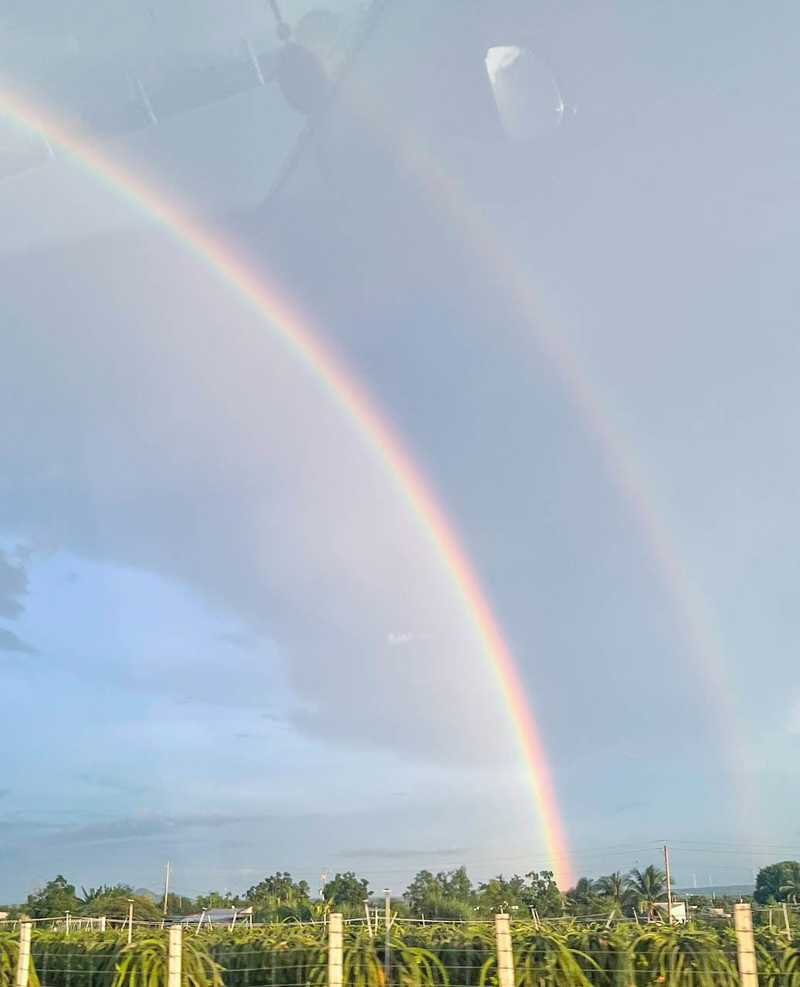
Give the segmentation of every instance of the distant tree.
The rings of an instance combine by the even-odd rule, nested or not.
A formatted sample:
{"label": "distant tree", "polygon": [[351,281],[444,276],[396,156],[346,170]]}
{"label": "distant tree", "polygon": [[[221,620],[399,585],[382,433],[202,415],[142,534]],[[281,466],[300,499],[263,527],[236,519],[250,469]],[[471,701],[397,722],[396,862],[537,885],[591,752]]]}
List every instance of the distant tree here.
{"label": "distant tree", "polygon": [[289,872],[277,873],[272,876],[268,876],[247,891],[245,897],[248,902],[253,904],[266,899],[271,899],[281,903],[293,903],[303,899],[310,899],[310,889],[306,881],[294,882]]}
{"label": "distant tree", "polygon": [[259,921],[280,920],[294,918],[305,921],[316,917],[310,898],[310,890],[306,881],[295,882],[289,872],[278,873],[265,878],[246,892],[245,901],[253,907],[255,919]]}
{"label": "distant tree", "polygon": [[528,909],[534,908],[540,917],[551,917],[562,914],[563,908],[563,897],[556,883],[553,872],[545,870],[540,872],[531,871],[526,874],[523,894],[525,903]]}
{"label": "distant tree", "polygon": [[45,918],[51,916],[62,915],[68,911],[75,913],[79,911],[81,903],[75,892],[75,887],[67,882],[63,875],[59,874],[54,880],[50,881],[40,890],[28,896],[24,911],[32,918]]}
{"label": "distant tree", "polygon": [[584,914],[590,912],[599,907],[598,890],[595,881],[588,877],[580,877],[574,888],[566,892],[566,907],[573,914]]}
{"label": "distant tree", "polygon": [[232,895],[229,891],[221,892],[211,891],[206,895],[199,895],[196,901],[196,906],[199,910],[215,908],[231,908],[236,907],[241,903],[241,899],[237,896]]}
{"label": "distant tree", "polygon": [[325,885],[323,893],[325,899],[330,900],[333,905],[348,905],[360,908],[363,902],[370,894],[368,882],[366,879],[358,879],[353,871],[349,871],[342,874],[338,874],[329,882]]}
{"label": "distant tree", "polygon": [[767,904],[773,901],[787,900],[789,896],[800,883],[800,861],[787,860],[768,865],[759,871],[756,878],[756,886],[753,899],[757,904]]}
{"label": "distant tree", "polygon": [[631,890],[631,880],[629,876],[617,871],[598,879],[595,885],[595,891],[606,903],[614,905],[621,910],[630,907],[633,903],[634,895]]}
{"label": "distant tree", "polygon": [[666,894],[667,884],[665,873],[652,865],[648,865],[644,871],[635,868],[630,871],[631,882],[630,886],[631,890],[636,897],[637,904],[640,912],[647,915],[649,921],[653,919],[656,904]]}
{"label": "distant tree", "polygon": [[418,872],[405,891],[403,896],[413,913],[424,913],[426,902],[433,896],[444,896],[441,881],[428,870]]}
{"label": "distant tree", "polygon": [[473,894],[472,884],[468,876],[466,867],[463,865],[456,869],[448,872],[440,872],[437,877],[441,883],[443,894],[448,897],[462,900],[466,902],[470,900]]}
{"label": "distant tree", "polygon": [[145,921],[152,922],[157,921],[163,917],[162,909],[150,898],[134,894],[129,890],[125,891],[125,885],[106,889],[106,893],[94,897],[82,910],[83,914],[90,917],[98,917],[103,916],[120,919],[127,918],[129,911],[130,899],[133,899],[133,909],[134,921]]}
{"label": "distant tree", "polygon": [[526,891],[524,879],[516,875],[508,880],[501,874],[479,885],[479,896],[480,906],[484,909],[496,913],[502,911],[507,912],[521,909],[527,913]]}
{"label": "distant tree", "polygon": [[474,892],[465,867],[462,866],[450,872],[440,872],[434,876],[430,871],[424,870],[419,872],[408,887],[403,897],[412,913],[433,918],[462,918],[466,914],[468,918],[473,909]]}
{"label": "distant tree", "polygon": [[119,884],[111,886],[101,885],[97,888],[93,888],[87,889],[82,886],[79,898],[82,910],[84,910],[99,900],[112,896],[116,897],[121,896],[131,897],[134,893],[131,886],[123,884]]}
{"label": "distant tree", "polygon": [[[182,916],[191,914],[196,911],[196,902],[194,899],[176,894],[170,893],[168,897],[168,914],[174,916]],[[162,899],[162,909],[163,907],[163,897]]]}

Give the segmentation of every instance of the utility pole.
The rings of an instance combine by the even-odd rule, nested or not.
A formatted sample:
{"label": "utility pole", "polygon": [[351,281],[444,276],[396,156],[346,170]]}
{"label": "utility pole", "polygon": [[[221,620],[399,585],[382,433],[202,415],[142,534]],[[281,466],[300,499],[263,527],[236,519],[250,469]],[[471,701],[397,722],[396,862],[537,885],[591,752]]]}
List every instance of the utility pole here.
{"label": "utility pole", "polygon": [[167,860],[166,867],[165,888],[164,897],[163,914],[166,916],[168,912],[168,899],[169,891],[170,869],[170,862]]}
{"label": "utility pole", "polygon": [[673,924],[673,905],[672,900],[671,877],[669,855],[666,842],[663,847],[665,865],[667,888],[668,920],[669,924]]}
{"label": "utility pole", "polygon": [[[385,983],[389,984],[390,960],[390,953],[391,949],[390,940],[391,912],[391,893],[390,889],[384,889],[385,901],[385,961],[384,965],[385,969]],[[376,922],[376,931],[377,929],[377,920]]]}

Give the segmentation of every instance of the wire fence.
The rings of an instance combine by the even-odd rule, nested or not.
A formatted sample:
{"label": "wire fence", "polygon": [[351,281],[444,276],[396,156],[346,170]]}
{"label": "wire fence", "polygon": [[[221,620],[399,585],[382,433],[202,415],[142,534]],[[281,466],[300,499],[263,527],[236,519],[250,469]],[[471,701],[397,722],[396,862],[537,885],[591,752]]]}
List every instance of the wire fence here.
{"label": "wire fence", "polygon": [[[738,973],[741,930],[707,924],[641,926],[628,919],[607,927],[606,923],[511,920],[503,915],[496,923],[420,923],[401,919],[375,926],[374,922],[338,924],[341,948],[334,962],[331,923],[302,923],[197,930],[185,927],[161,928],[140,924],[127,931],[71,926],[69,935],[51,919],[28,926],[30,945],[30,975],[26,983],[19,983],[20,931],[0,931],[0,987],[324,987],[656,987],[749,987]],[[751,940],[761,987],[800,987],[800,932],[757,924]],[[178,942],[183,970],[176,984],[170,980],[170,939]]]}

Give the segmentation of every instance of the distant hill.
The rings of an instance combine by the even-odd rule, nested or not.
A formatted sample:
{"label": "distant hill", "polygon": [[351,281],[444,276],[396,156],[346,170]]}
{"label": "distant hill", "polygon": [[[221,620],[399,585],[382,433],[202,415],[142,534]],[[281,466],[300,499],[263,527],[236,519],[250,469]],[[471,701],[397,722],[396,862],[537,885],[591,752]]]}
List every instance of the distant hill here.
{"label": "distant hill", "polygon": [[674,893],[681,895],[694,894],[710,897],[713,895],[735,897],[753,895],[755,889],[754,885],[729,885],[731,886],[696,887],[676,889]]}

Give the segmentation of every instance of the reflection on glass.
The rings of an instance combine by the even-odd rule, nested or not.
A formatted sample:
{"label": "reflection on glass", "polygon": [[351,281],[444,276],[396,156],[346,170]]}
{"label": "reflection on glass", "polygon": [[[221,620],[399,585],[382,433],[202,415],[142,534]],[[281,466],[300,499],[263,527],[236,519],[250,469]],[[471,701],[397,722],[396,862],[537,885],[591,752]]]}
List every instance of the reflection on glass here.
{"label": "reflection on glass", "polygon": [[564,112],[563,100],[550,70],[542,59],[531,52],[516,46],[495,46],[488,50],[485,61],[497,108],[507,136],[513,140],[522,141],[551,134],[560,126]]}

